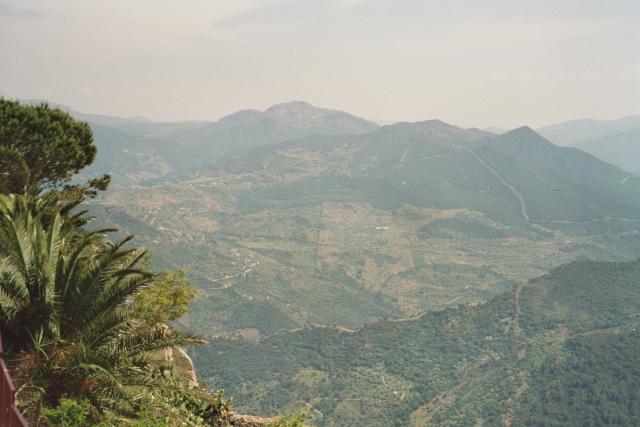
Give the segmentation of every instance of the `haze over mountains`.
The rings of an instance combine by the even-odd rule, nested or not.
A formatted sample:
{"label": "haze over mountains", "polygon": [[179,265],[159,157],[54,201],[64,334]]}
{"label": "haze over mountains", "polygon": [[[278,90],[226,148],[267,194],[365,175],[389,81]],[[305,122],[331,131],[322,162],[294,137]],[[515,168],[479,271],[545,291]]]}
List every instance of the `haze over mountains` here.
{"label": "haze over mountains", "polygon": [[[156,122],[142,118],[122,118],[81,113],[61,105],[64,110],[70,110],[76,118],[89,122],[94,130],[96,141],[103,154],[94,165],[84,172],[94,174],[112,171],[116,184],[129,184],[156,178],[205,163],[211,163],[224,156],[236,152],[273,144],[311,135],[331,135],[368,133],[378,128],[377,124],[344,112],[314,107],[302,100],[274,105],[265,111],[243,110],[224,117],[216,122]],[[638,153],[640,126],[640,116],[630,116],[619,120],[603,121],[587,119],[570,121],[537,129],[540,134],[557,145],[576,147],[634,174],[640,173],[640,157]],[[487,128],[488,133],[505,133],[507,129]]]}
{"label": "haze over mountains", "polygon": [[86,173],[99,173],[114,171],[115,183],[130,183],[161,176],[205,163],[210,163],[230,153],[272,144],[308,135],[343,134],[363,133],[376,129],[378,125],[347,113],[314,107],[304,102],[296,101],[272,106],[265,111],[245,110],[228,115],[215,122],[180,122],[170,123],[154,122],[144,119],[124,119],[71,112],[76,118],[90,122],[94,130],[96,142],[104,154]]}
{"label": "haze over mountains", "polygon": [[640,116],[629,116],[621,119],[605,121],[589,120],[577,120],[544,127],[539,130],[540,134],[558,145],[576,147],[636,175],[640,175]]}
{"label": "haze over mountains", "polygon": [[[557,146],[527,126],[498,134],[476,129],[465,129],[436,120],[380,126],[352,115],[294,102],[259,111],[241,111],[213,123],[156,123],[145,120],[85,116],[93,125],[99,152],[95,167],[82,173],[111,172],[117,184],[89,206],[105,221],[137,235],[137,240],[152,250],[162,268],[186,268],[199,291],[191,313],[180,322],[212,341],[196,354],[197,369],[213,386],[231,389],[242,409],[266,415],[307,408],[318,425],[397,425],[526,423],[551,402],[557,403],[544,418],[552,425],[560,424],[568,412],[578,418],[591,398],[596,416],[615,424],[615,408],[640,403],[627,401],[632,382],[623,389],[588,378],[575,366],[589,348],[597,349],[589,363],[602,371],[607,357],[626,357],[637,349],[635,309],[618,303],[635,297],[637,260],[640,255],[640,177],[574,147]],[[569,145],[582,140],[582,126],[573,124],[546,129],[548,135]],[[602,126],[601,137],[632,127],[632,119]],[[549,270],[577,259],[584,260],[544,277]],[[568,384],[552,381],[557,372],[566,372]],[[585,260],[623,261],[627,264],[594,264]],[[544,275],[529,287],[526,281]],[[603,288],[604,276],[613,281]]]}
{"label": "haze over mountains", "polygon": [[121,122],[102,118],[95,132],[100,152],[96,164],[115,175],[117,183],[145,186],[116,186],[94,208],[107,210],[113,222],[145,239],[161,259],[171,259],[176,244],[185,246],[179,266],[187,267],[204,291],[193,315],[199,326],[228,334],[241,333],[262,334],[307,323],[334,323],[353,328],[377,318],[409,315],[462,302],[484,301],[517,283],[577,257],[617,260],[639,257],[640,179],[574,148],[563,148],[552,144],[527,127],[496,135],[476,129],[464,129],[436,120],[380,126],[349,115],[297,102],[277,105],[264,112],[242,111],[212,123],[164,124],[156,129],[144,120]]}
{"label": "haze over mountains", "polygon": [[538,130],[540,134],[560,145],[569,146],[577,146],[583,141],[592,140],[636,130],[640,129],[640,116],[636,115],[614,120],[598,120],[588,119],[574,120],[543,127]]}

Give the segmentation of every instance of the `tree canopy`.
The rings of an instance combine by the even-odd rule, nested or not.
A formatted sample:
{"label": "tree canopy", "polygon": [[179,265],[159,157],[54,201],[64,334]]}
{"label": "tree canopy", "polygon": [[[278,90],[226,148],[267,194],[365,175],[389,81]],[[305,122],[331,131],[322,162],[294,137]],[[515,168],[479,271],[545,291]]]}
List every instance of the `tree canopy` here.
{"label": "tree canopy", "polygon": [[196,291],[191,284],[183,270],[174,270],[172,271],[167,271],[156,277],[150,285],[142,290],[138,295],[132,308],[132,312],[134,316],[143,320],[152,325],[158,324],[177,319],[189,311],[189,304],[196,294]]}
{"label": "tree canopy", "polygon": [[93,162],[96,152],[92,132],[88,124],[77,121],[64,111],[42,104],[33,106],[21,104],[17,101],[0,98],[0,191],[6,193],[22,193],[29,187],[42,188],[52,188],[69,181],[74,174]]}

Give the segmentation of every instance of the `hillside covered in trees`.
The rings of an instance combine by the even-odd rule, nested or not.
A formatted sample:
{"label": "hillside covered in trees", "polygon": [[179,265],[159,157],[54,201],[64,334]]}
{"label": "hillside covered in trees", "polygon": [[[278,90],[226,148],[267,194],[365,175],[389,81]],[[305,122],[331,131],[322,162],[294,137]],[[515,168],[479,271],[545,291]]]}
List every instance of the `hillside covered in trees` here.
{"label": "hillside covered in trees", "polygon": [[193,352],[202,376],[231,393],[241,408],[260,413],[308,408],[314,423],[321,426],[365,425],[375,426],[480,425],[590,426],[613,425],[637,425],[640,415],[639,377],[640,325],[640,262],[612,263],[583,261],[570,263],[481,305],[462,305],[415,318],[376,322],[354,332],[335,327],[312,326],[273,335],[257,341],[242,339],[219,339]]}

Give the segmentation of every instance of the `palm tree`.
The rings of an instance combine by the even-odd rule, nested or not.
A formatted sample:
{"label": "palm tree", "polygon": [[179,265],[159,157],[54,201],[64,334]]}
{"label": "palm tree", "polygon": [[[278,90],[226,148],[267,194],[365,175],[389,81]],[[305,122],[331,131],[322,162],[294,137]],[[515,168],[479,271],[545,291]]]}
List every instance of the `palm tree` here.
{"label": "palm tree", "polygon": [[128,413],[136,412],[145,395],[144,390],[158,386],[162,382],[149,359],[150,353],[169,347],[189,345],[204,342],[195,336],[178,332],[165,325],[150,325],[131,317],[130,306],[135,296],[154,279],[154,275],[138,267],[146,252],[138,248],[128,248],[131,237],[114,244],[105,237],[106,230],[88,231],[78,225],[86,221],[83,216],[63,214],[44,199],[15,195],[0,195],[0,331],[18,370],[28,375],[30,385],[41,391],[45,401],[54,402],[64,395],[88,399],[96,409]]}

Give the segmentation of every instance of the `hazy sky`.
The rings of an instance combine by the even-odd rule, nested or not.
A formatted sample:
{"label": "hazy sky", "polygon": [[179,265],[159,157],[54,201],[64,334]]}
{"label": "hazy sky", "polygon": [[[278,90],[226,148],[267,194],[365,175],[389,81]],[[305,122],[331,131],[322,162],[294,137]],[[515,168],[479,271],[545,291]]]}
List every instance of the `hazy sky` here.
{"label": "hazy sky", "polygon": [[458,125],[510,127],[523,124],[538,125],[580,117],[611,118],[640,113],[640,0],[179,0],[0,0],[0,93],[7,97],[42,98],[68,105],[80,111],[168,120],[187,119],[214,119],[242,108],[265,108],[274,103],[291,100],[305,100],[319,106],[341,109],[369,118],[388,121],[439,118]]}

